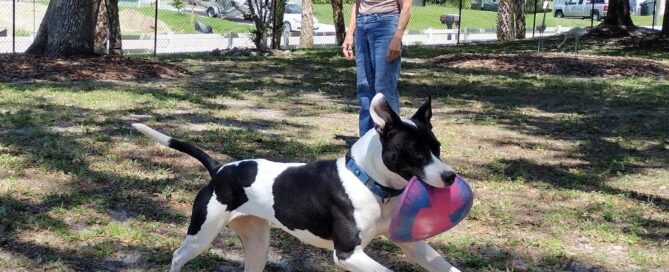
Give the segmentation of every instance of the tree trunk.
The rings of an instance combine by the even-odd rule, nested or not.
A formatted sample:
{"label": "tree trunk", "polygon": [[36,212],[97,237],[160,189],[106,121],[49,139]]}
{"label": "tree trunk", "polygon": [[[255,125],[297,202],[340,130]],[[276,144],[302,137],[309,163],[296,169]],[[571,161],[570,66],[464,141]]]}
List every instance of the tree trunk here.
{"label": "tree trunk", "polygon": [[266,52],[270,50],[267,42],[268,40],[268,34],[267,30],[268,26],[267,20],[270,15],[268,1],[260,0],[247,0],[254,24],[256,29],[252,33],[254,34],[253,41],[258,51]]}
{"label": "tree trunk", "polygon": [[302,0],[302,17],[300,39],[300,48],[309,48],[313,47],[313,0]]}
{"label": "tree trunk", "polygon": [[120,24],[119,11],[118,4],[118,0],[106,0],[109,5],[108,9],[110,18],[111,27],[110,27],[109,50],[109,54],[114,55],[123,55],[122,46],[122,38]]}
{"label": "tree trunk", "polygon": [[333,20],[336,32],[336,37],[337,45],[342,46],[345,36],[345,25],[343,13],[343,0],[331,0],[331,4],[333,11]]}
{"label": "tree trunk", "polygon": [[33,43],[26,51],[27,54],[57,56],[84,55],[95,55],[95,33],[97,17],[98,1],[84,0],[52,0],[49,4],[43,20]]}
{"label": "tree trunk", "polygon": [[664,13],[664,17],[662,25],[662,32],[663,36],[669,36],[669,2],[666,2],[665,5]]}
{"label": "tree trunk", "polygon": [[283,22],[286,0],[273,0],[272,17],[273,15],[272,24],[272,34],[271,49],[281,49],[281,39],[283,32]]}
{"label": "tree trunk", "polygon": [[525,0],[515,0],[514,6],[515,20],[515,38],[518,39],[525,39],[526,31],[526,24],[525,11],[526,9]]}
{"label": "tree trunk", "polygon": [[635,27],[632,21],[630,14],[630,8],[628,0],[609,0],[609,8],[603,24],[611,26],[616,26],[621,28],[626,29]]}
{"label": "tree trunk", "polygon": [[512,6],[512,0],[500,0],[499,2],[497,18],[497,39],[500,41],[506,41],[514,39],[514,32]]}
{"label": "tree trunk", "polygon": [[270,51],[270,49],[267,44],[268,37],[267,28],[264,23],[263,21],[258,18],[254,18],[254,23],[256,27],[256,29],[253,33],[255,37],[254,37],[253,41],[255,45],[257,50],[264,52]]}
{"label": "tree trunk", "polygon": [[[118,0],[99,0],[99,5],[95,36],[95,53],[98,54],[122,55],[122,47],[118,9]],[[109,26],[111,23],[111,29]]]}
{"label": "tree trunk", "polygon": [[102,55],[107,54],[107,43],[109,39],[109,21],[107,6],[105,3],[105,0],[98,0],[98,5],[99,7],[97,13],[97,21],[95,29],[95,33],[94,50],[95,54]]}

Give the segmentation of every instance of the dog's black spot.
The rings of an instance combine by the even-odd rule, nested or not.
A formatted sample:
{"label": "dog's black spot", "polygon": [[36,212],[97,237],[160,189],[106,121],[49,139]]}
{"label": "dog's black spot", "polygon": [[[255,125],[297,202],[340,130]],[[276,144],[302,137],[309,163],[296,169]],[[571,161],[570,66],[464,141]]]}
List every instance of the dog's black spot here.
{"label": "dog's black spot", "polygon": [[231,211],[237,208],[249,200],[248,199],[244,191],[244,187],[250,187],[255,180],[258,170],[258,163],[255,161],[243,161],[234,166],[234,164],[223,166],[210,183],[213,187],[218,201],[223,204],[227,205],[226,210]]}
{"label": "dog's black spot", "polygon": [[197,195],[194,202],[192,212],[191,221],[187,233],[189,235],[193,235],[197,234],[200,230],[206,219],[207,213],[207,206],[211,198],[213,191],[212,187],[209,185],[201,189]]}
{"label": "dog's black spot", "polygon": [[428,125],[418,120],[413,120],[416,126],[404,123],[404,122],[389,124],[381,136],[381,140],[383,148],[382,157],[384,164],[392,171],[398,174],[408,180],[413,176],[424,177],[424,167],[432,163],[432,154],[438,157],[440,156],[440,144],[428,126]]}
{"label": "dog's black spot", "polygon": [[382,147],[382,160],[388,169],[408,180],[414,176],[421,177],[425,176],[424,170],[427,165],[433,163],[433,156],[440,157],[440,144],[434,135],[431,130],[432,126],[430,120],[432,116],[431,103],[431,99],[428,99],[411,118],[411,122],[406,122],[399,117],[399,115],[392,110],[387,102],[378,103],[373,107],[377,117],[384,121],[376,123],[376,129],[379,134]]}
{"label": "dog's black spot", "polygon": [[352,252],[356,246],[361,243],[353,215],[353,206],[344,189],[338,174],[336,161],[319,161],[302,166],[289,168],[277,177],[273,185],[274,205],[275,216],[279,222],[291,230],[306,230],[325,240],[333,240],[334,245],[337,252]]}
{"label": "dog's black spot", "polygon": [[223,167],[212,179],[209,185],[205,186],[197,195],[193,206],[191,221],[187,234],[194,235],[199,232],[206,219],[207,213],[207,206],[214,192],[216,193],[216,199],[222,204],[227,205],[226,210],[230,211],[236,209],[248,200],[243,188],[251,186],[255,180],[258,170],[258,164],[254,161],[243,161],[236,165],[228,165]]}

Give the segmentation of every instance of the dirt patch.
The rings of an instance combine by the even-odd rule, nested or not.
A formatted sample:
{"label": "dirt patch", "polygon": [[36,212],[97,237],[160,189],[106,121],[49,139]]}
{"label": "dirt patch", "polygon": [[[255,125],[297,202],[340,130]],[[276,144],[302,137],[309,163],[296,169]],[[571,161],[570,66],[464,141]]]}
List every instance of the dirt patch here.
{"label": "dirt patch", "polygon": [[[121,28],[125,34],[130,33],[130,34],[137,33],[154,33],[154,28],[155,22],[153,17],[147,16],[138,11],[130,9],[124,9],[119,12],[119,19],[121,23]],[[167,24],[160,20],[159,20],[157,25],[159,33],[169,33],[173,32]]]}
{"label": "dirt patch", "polygon": [[131,58],[118,56],[112,57],[66,58],[39,57],[27,55],[0,55],[0,75],[0,82],[31,79],[54,80],[58,81],[71,80],[130,80],[156,78],[167,79],[177,78],[185,75],[189,72],[183,68],[167,63],[155,60],[139,58]]}
{"label": "dirt patch", "polygon": [[669,77],[669,66],[660,62],[641,58],[625,57],[587,56],[582,55],[576,56],[572,53],[506,53],[484,54],[460,53],[438,56],[432,60],[442,66],[453,68],[494,71],[505,73],[527,73],[561,75],[585,77],[597,76],[602,77],[617,77],[634,76]]}

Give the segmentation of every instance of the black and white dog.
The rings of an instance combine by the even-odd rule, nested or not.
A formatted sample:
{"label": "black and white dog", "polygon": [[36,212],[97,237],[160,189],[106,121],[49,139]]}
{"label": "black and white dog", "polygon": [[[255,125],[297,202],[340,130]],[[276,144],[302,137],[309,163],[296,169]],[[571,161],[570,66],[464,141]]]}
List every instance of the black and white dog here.
{"label": "black and white dog", "polygon": [[[191,221],[185,239],[173,255],[171,271],[180,271],[185,263],[202,253],[225,226],[231,226],[242,241],[245,254],[245,271],[262,271],[266,263],[269,245],[270,224],[276,225],[309,245],[334,250],[333,257],[336,264],[349,271],[391,271],[364,253],[363,249],[377,236],[387,234],[392,211],[399,202],[397,197],[412,176],[418,176],[432,186],[444,187],[454,183],[455,174],[450,166],[443,163],[439,157],[440,144],[431,131],[431,100],[424,103],[410,119],[402,118],[393,111],[380,93],[373,98],[370,110],[376,129],[368,132],[353,144],[347,156],[334,160],[307,163],[281,163],[260,159],[243,160],[222,165],[201,150],[187,143],[172,138],[141,124],[133,124],[134,128],[162,144],[193,156],[205,165],[211,176],[211,182],[198,193],[193,206]],[[408,257],[429,271],[460,271],[445,260],[439,253],[424,241],[397,244]]]}

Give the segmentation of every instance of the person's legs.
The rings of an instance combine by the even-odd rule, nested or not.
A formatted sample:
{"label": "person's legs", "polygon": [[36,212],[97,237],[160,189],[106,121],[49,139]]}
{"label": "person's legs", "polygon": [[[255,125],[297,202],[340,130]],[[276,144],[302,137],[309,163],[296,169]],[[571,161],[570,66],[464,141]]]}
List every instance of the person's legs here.
{"label": "person's legs", "polygon": [[397,87],[400,71],[401,57],[391,62],[387,62],[386,57],[389,45],[396,32],[399,16],[398,14],[382,14],[377,17],[376,23],[370,25],[368,32],[373,44],[372,46],[374,54],[374,88],[375,92],[384,94],[392,109],[399,114],[399,95]]}
{"label": "person's legs", "polygon": [[371,101],[375,93],[374,89],[375,77],[372,49],[368,39],[368,34],[366,27],[367,18],[358,16],[355,34],[355,51],[357,83],[357,94],[360,108],[359,119],[359,134],[361,136],[374,126],[373,122],[371,119],[369,111]]}

